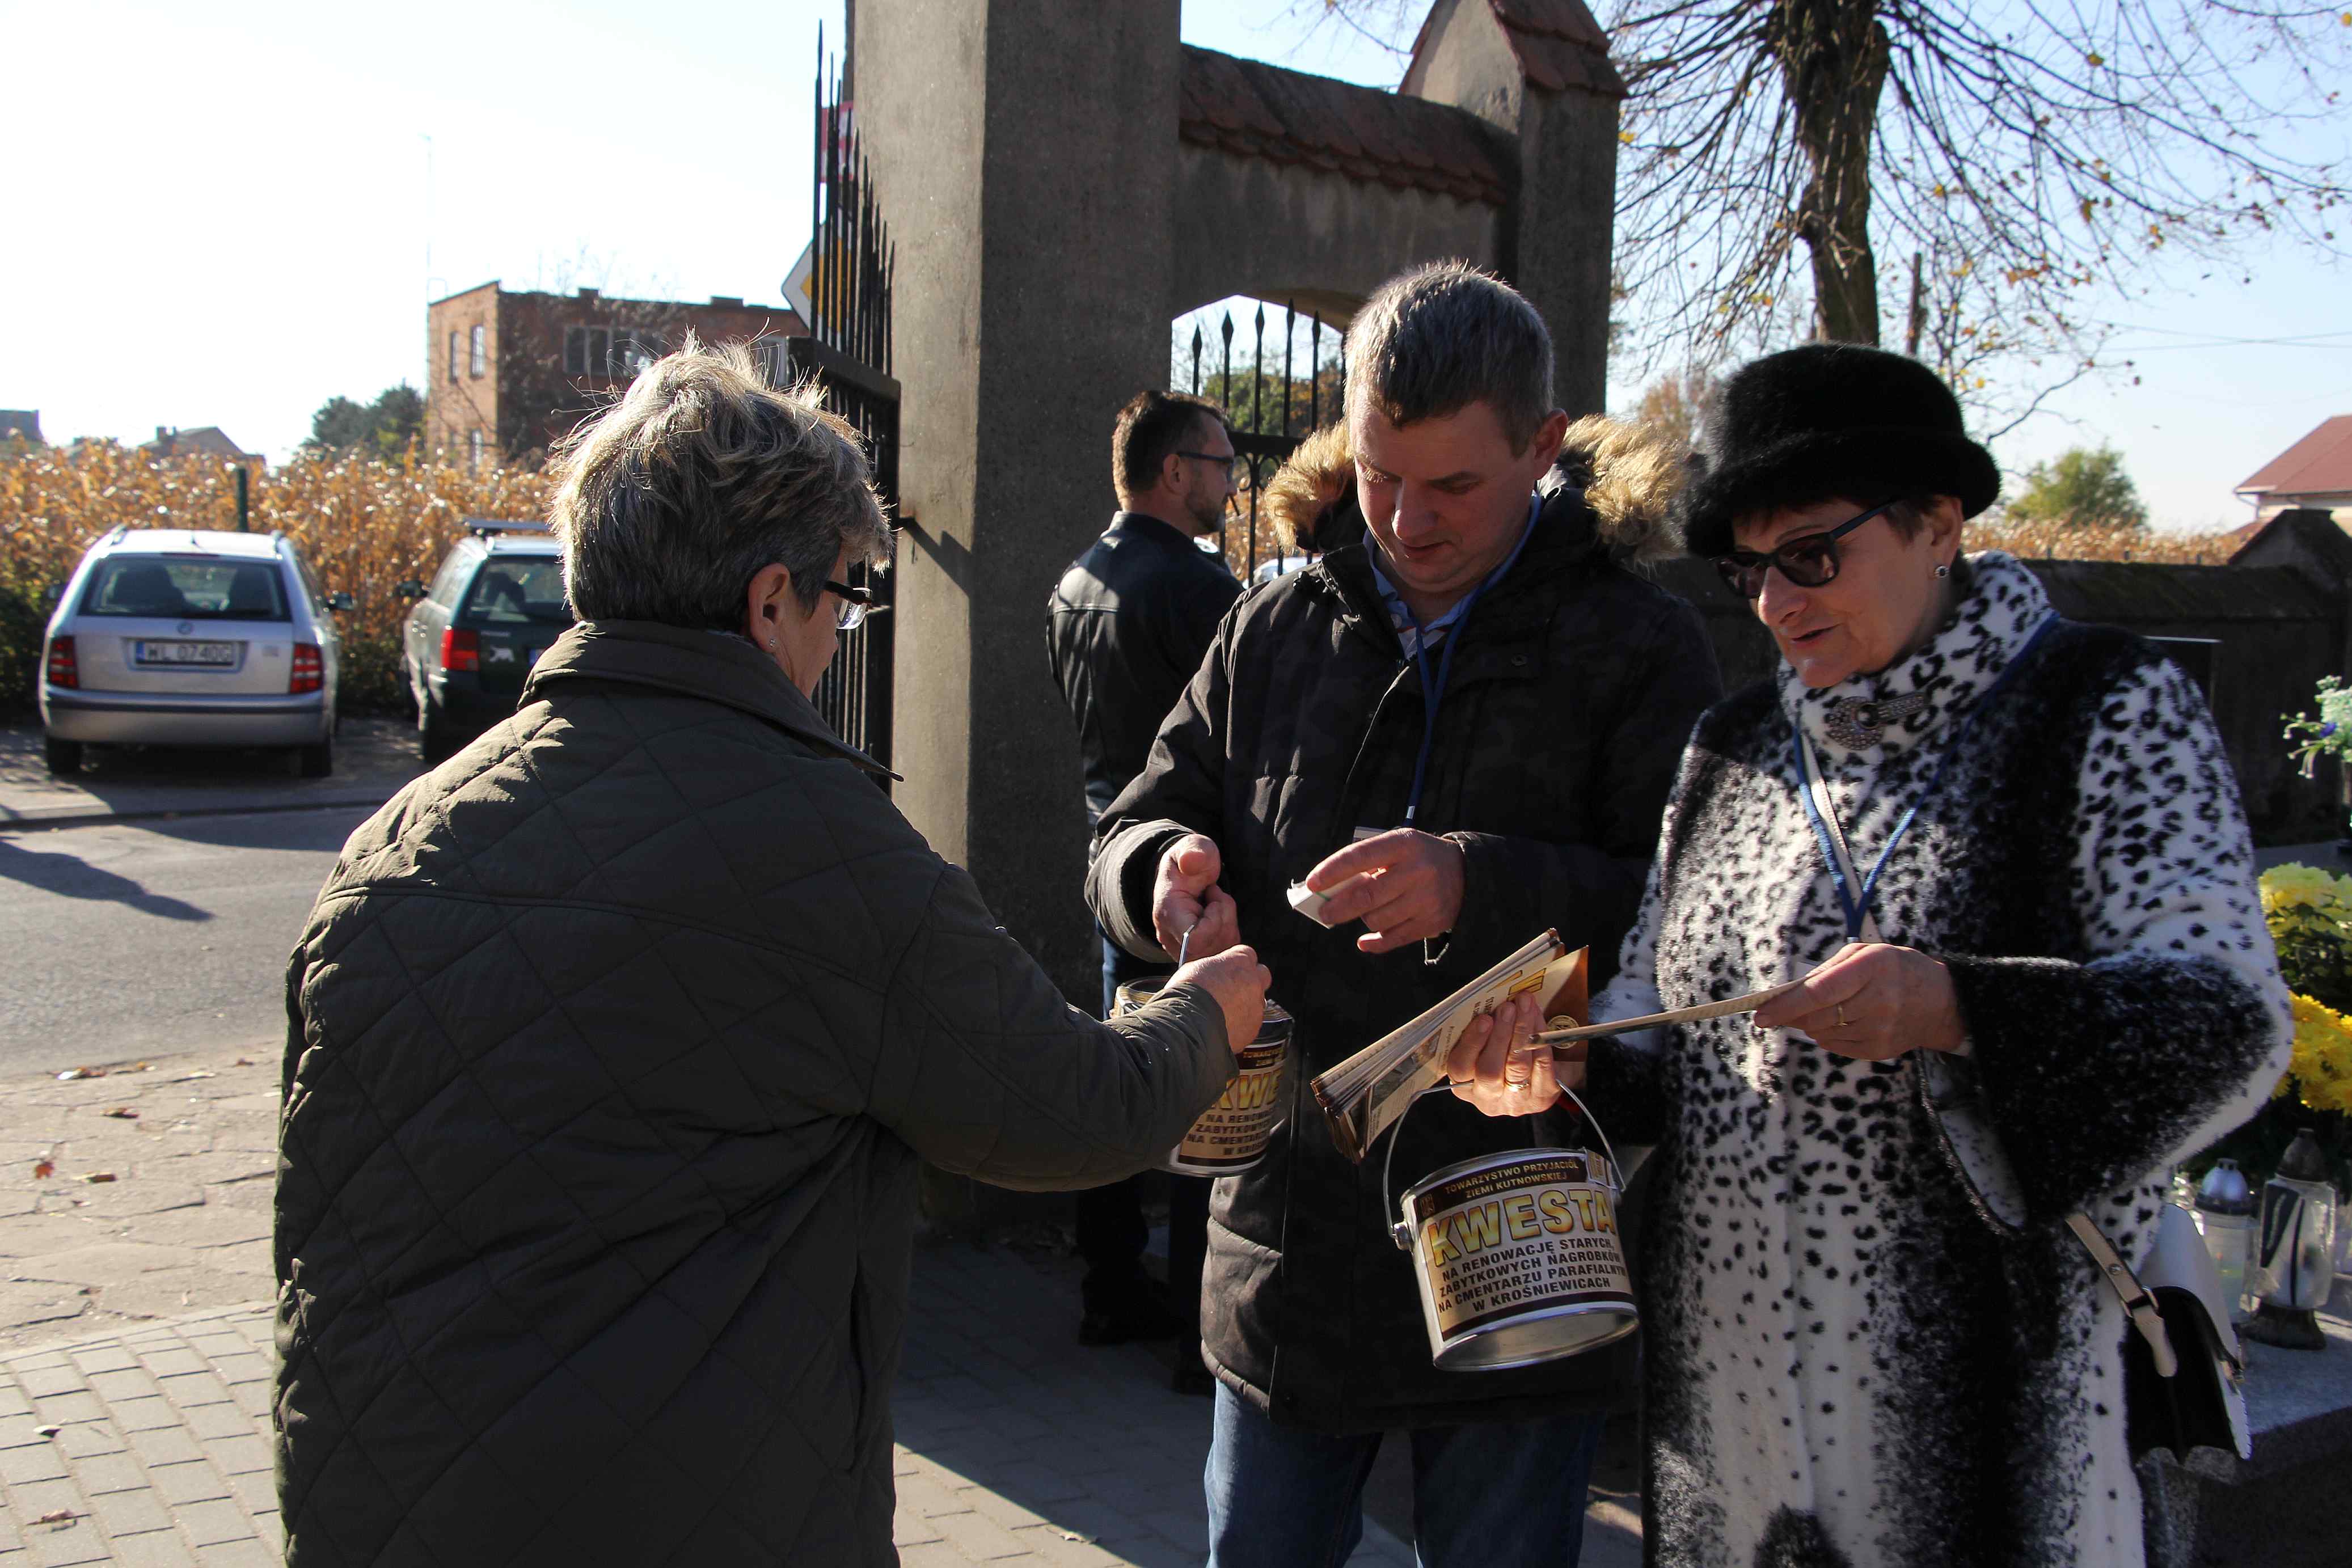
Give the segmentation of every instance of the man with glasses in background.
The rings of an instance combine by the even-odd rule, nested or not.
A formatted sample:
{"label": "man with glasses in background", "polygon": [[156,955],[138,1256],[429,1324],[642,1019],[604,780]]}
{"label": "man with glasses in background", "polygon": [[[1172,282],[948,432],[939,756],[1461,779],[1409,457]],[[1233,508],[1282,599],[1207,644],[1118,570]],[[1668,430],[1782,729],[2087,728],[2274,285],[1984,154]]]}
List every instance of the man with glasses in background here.
{"label": "man with glasses in background", "polygon": [[[1195,542],[1218,531],[1234,486],[1235,454],[1222,411],[1197,397],[1146,391],[1121,408],[1112,434],[1113,486],[1119,507],[1108,528],[1065,571],[1049,601],[1047,653],[1079,733],[1088,829],[1144,765],[1155,734],[1193,674],[1240,585],[1221,557]],[[1086,1264],[1079,1338],[1087,1345],[1175,1336],[1174,1386],[1206,1395],[1210,1382],[1198,1353],[1199,1295],[1210,1183],[1204,1178],[1171,1176],[1169,1284],[1164,1295],[1141,1272],[1146,1237],[1138,1177],[1076,1194],[1076,1243]],[[1133,957],[1104,937],[1102,1017],[1111,1016],[1118,986],[1167,967]]]}

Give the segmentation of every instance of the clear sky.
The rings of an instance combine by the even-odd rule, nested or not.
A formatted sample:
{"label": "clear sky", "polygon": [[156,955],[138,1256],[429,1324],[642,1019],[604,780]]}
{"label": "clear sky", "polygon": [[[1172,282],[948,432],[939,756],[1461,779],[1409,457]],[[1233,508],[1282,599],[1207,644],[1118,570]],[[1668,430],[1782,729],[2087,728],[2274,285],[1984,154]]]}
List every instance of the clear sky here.
{"label": "clear sky", "polygon": [[[807,235],[810,96],[819,25],[838,40],[839,0],[684,0],[658,8],[611,0],[416,0],[398,8],[225,0],[199,8],[123,0],[0,1],[0,37],[8,40],[14,225],[0,259],[0,406],[38,408],[51,440],[87,434],[145,440],[157,425],[219,425],[242,444],[282,458],[308,434],[310,413],[331,395],[365,399],[399,380],[424,383],[425,298],[499,277],[510,287],[578,287],[691,298],[723,293],[772,302]],[[2247,256],[2253,285],[2175,277],[2158,300],[2116,309],[2139,378],[2078,386],[1997,453],[2012,469],[2080,441],[2112,440],[2163,523],[2208,526],[2244,520],[2230,487],[2327,415],[2352,412],[2352,291],[2343,272],[2302,258]],[[1187,41],[1385,87],[1398,75],[1393,56],[1276,0],[1185,0]],[[1612,397],[1627,402],[1654,368],[1619,365]]]}

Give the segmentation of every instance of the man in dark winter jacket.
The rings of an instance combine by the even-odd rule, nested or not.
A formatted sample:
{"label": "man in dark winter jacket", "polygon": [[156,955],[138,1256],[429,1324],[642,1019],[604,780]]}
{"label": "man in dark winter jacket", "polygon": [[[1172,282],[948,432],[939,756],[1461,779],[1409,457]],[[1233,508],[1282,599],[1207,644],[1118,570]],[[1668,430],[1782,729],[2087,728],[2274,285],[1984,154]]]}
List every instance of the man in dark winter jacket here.
{"label": "man in dark winter jacket", "polygon": [[[1433,1369],[1409,1260],[1386,1234],[1396,1207],[1376,1160],[1351,1166],[1328,1135],[1306,1080],[1415,1015],[1549,927],[1591,950],[1595,983],[1606,977],[1635,912],[1672,776],[1692,723],[1719,689],[1709,643],[1695,612],[1624,568],[1662,526],[1664,495],[1629,507],[1550,406],[1550,343],[1533,308],[1507,287],[1456,263],[1402,277],[1378,292],[1349,329],[1349,436],[1369,539],[1250,593],[1231,615],[1138,778],[1102,819],[1087,892],[1100,921],[1128,951],[1158,956],[1190,928],[1195,949],[1247,935],[1274,965],[1276,998],[1297,1019],[1288,1115],[1260,1166],[1218,1184],[1213,1207],[1203,1349],[1219,1383],[1207,1479],[1213,1565],[1341,1562],[1360,1531],[1360,1490],[1383,1429],[1412,1431],[1420,1561],[1435,1565],[1573,1563],[1601,1413],[1631,1392],[1631,1344],[1522,1370],[1446,1373]],[[1392,1135],[1400,1184],[1472,1155],[1523,1145],[1529,1132],[1433,1096]],[[1323,927],[1290,909],[1285,890],[1297,880],[1331,894]],[[1668,476],[1674,466],[1653,454],[1633,467]]]}
{"label": "man in dark winter jacket", "polygon": [[[1221,412],[1203,399],[1147,390],[1120,410],[1112,436],[1113,485],[1120,507],[1110,527],[1066,570],[1048,602],[1047,654],[1079,734],[1089,826],[1143,767],[1152,738],[1197,669],[1218,624],[1241,591],[1222,557],[1203,551],[1194,541],[1218,529],[1234,486],[1234,452]],[[1077,1194],[1075,1239],[1086,1265],[1079,1339],[1089,1345],[1175,1333],[1175,1386],[1208,1393],[1199,1353],[1198,1302],[1210,1186],[1205,1178],[1171,1176],[1168,1286],[1164,1295],[1141,1272],[1146,1237],[1138,1180],[1132,1178]],[[1127,954],[1104,936],[1102,1017],[1111,1017],[1117,987],[1167,967]]]}
{"label": "man in dark winter jacket", "polygon": [[745,350],[689,349],[651,366],[565,455],[553,510],[571,601],[582,617],[539,661],[518,714],[399,795],[349,840],[291,961],[277,1215],[278,1479],[289,1568],[893,1563],[890,1393],[905,1321],[919,1160],[1010,1186],[1075,1187],[1143,1169],[1217,1096],[1261,1015],[1264,972],[1245,951],[1189,965],[1153,1005],[1108,1026],[1072,1009],[992,918],[967,874],[935,855],[877,786],[885,770],[834,737],[807,697],[865,602],[846,569],[887,549],[855,434],[806,396],[767,388]]}

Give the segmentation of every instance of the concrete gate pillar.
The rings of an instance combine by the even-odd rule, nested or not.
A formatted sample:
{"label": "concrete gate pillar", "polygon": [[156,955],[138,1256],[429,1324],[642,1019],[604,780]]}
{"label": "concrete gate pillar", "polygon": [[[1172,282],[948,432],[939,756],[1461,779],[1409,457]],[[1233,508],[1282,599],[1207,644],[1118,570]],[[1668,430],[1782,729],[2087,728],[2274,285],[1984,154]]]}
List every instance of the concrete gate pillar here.
{"label": "concrete gate pillar", "polygon": [[1580,0],[1434,0],[1400,91],[1460,107],[1496,128],[1516,145],[1522,176],[1498,247],[1497,264],[1544,316],[1555,343],[1557,399],[1572,414],[1601,412],[1605,404],[1615,169],[1620,108],[1626,88],[1609,57],[1607,38]]}
{"label": "concrete gate pillar", "polygon": [[1045,657],[1045,601],[1061,570],[1110,517],[1109,440],[1116,410],[1138,391],[1167,382],[1180,47],[1178,0],[1075,5],[1055,0],[856,0],[855,122],[897,244],[893,366],[903,389],[900,490],[910,524],[900,544],[894,602],[894,755],[906,777],[894,798],[938,851],[973,872],[999,920],[1041,960],[1071,1001],[1090,1009],[1098,993],[1098,948],[1080,896],[1087,834],[1074,731]]}

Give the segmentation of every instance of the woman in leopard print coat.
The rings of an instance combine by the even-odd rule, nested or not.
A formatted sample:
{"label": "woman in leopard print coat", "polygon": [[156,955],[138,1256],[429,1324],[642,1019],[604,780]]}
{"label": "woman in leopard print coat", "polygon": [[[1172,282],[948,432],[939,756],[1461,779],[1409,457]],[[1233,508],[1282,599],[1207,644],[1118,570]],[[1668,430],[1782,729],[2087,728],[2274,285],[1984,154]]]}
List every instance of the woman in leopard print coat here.
{"label": "woman in leopard print coat", "polygon": [[[1685,511],[1693,550],[1727,559],[1784,653],[1779,675],[1710,709],[1688,743],[1639,921],[1595,1018],[1625,1018],[1805,981],[1763,1010],[1596,1041],[1583,1070],[1588,1097],[1619,1139],[1656,1143],[1654,1192],[1636,1270],[1646,1292],[1646,1557],[1675,1568],[2135,1564],[2144,1562],[2141,1496],[2125,1438],[2122,1372],[2126,1318],[2063,1219],[2081,1208],[2135,1261],[2151,1241],[2170,1166],[2252,1114],[2284,1065],[2290,1026],[2231,772],[2197,689],[2147,641],[2055,617],[2035,577],[2006,555],[1958,556],[1960,521],[1991,502],[1998,476],[1939,382],[1908,360],[1818,344],[1750,364],[1732,379]],[[1522,1046],[1535,1021],[1512,1011],[1456,1052],[1456,1092],[1498,1113],[1535,1110],[1580,1071]],[[1831,810],[1809,809],[1804,748],[1811,747]],[[1856,872],[1841,885],[1828,845],[1834,818]]]}

